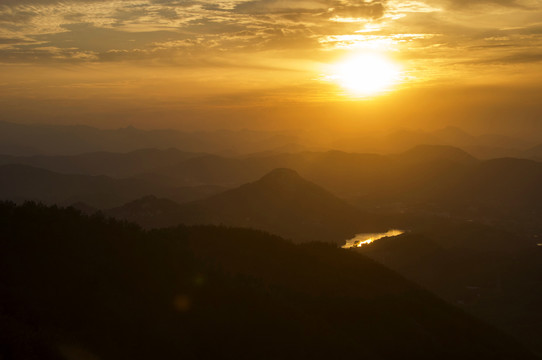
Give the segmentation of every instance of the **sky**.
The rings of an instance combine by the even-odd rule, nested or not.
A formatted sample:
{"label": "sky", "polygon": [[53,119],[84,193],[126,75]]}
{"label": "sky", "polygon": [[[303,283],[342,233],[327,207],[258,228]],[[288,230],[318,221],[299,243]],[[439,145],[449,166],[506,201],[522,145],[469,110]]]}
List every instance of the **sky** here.
{"label": "sky", "polygon": [[86,124],[104,128],[132,125],[145,128],[211,129],[217,128],[286,129],[378,129],[402,127],[435,129],[450,125],[460,126],[474,132],[542,133],[542,0],[436,0],[414,1],[380,0],[369,1],[339,0],[249,0],[229,1],[183,0],[0,0],[0,102],[2,120],[25,123]]}

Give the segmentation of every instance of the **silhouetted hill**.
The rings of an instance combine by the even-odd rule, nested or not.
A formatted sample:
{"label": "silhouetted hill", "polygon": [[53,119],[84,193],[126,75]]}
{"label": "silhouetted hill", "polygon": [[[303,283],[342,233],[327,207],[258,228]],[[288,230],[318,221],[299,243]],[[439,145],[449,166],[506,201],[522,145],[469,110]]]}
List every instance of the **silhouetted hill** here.
{"label": "silhouetted hill", "polygon": [[266,158],[259,158],[251,161],[237,158],[231,158],[215,155],[204,155],[204,156],[193,158],[175,165],[167,167],[159,168],[151,173],[143,174],[140,178],[152,181],[161,181],[168,185],[174,184],[195,185],[212,184],[226,186],[238,186],[243,183],[253,180],[262,176],[267,172],[275,168],[274,164],[267,164],[277,162],[273,160],[270,161]]}
{"label": "silhouetted hill", "polygon": [[448,126],[444,128],[432,131],[410,130],[405,129],[396,131],[391,133],[385,137],[386,143],[392,146],[391,152],[406,151],[411,148],[421,145],[444,146],[462,147],[478,143],[477,139],[460,128]]}
{"label": "silhouetted hill", "polygon": [[424,187],[442,174],[442,178],[456,177],[462,168],[476,164],[476,159],[459,149],[442,146],[421,146],[393,157],[374,154],[357,154],[338,151],[318,152],[306,152],[291,154],[282,154],[245,158],[228,158],[217,156],[206,156],[191,158],[176,165],[156,170],[139,178],[155,182],[162,181],[165,185],[178,184],[190,185],[207,184],[216,184],[232,187],[260,178],[273,169],[283,167],[295,170],[303,177],[321,185],[342,197],[351,198],[358,196],[371,196],[389,191],[400,192],[411,182],[415,186]]}
{"label": "silhouetted hill", "polygon": [[98,216],[86,217],[74,210],[65,210],[28,204],[21,208],[3,202],[0,206],[0,316],[1,357],[11,359],[97,358],[102,359],[348,359],[359,358],[382,359],[531,359],[535,358],[509,338],[423,291],[389,270],[358,254],[322,244],[294,245],[279,238],[261,232],[220,227],[182,227],[146,232],[132,225],[102,218]]}
{"label": "silhouetted hill", "polygon": [[272,149],[296,142],[296,137],[286,132],[262,132],[246,130],[236,131],[221,130],[215,131],[184,132],[170,129],[158,130],[142,130],[129,126],[125,128],[104,130],[85,126],[19,124],[0,121],[0,154],[29,156],[34,155],[72,155],[97,151],[118,152],[127,152],[142,149],[152,148],[161,149],[176,148],[187,152],[228,153],[250,153]]}
{"label": "silhouetted hill", "polygon": [[382,239],[358,249],[364,254],[395,270],[450,302],[458,305],[472,313],[512,334],[536,351],[542,353],[540,341],[542,334],[542,310],[537,306],[542,300],[542,248],[519,238],[516,234],[501,232],[474,224],[449,224],[433,219],[435,230],[425,229],[424,235],[413,233],[391,238]]}
{"label": "silhouetted hill", "polygon": [[185,208],[178,203],[168,199],[160,198],[153,196],[145,196],[145,197],[135,200],[121,206],[105,211],[108,215],[119,219],[128,220],[145,227],[150,228],[170,226],[174,226],[183,223],[183,218],[187,216],[185,212]]}
{"label": "silhouetted hill", "polygon": [[104,175],[114,177],[128,177],[151,171],[156,168],[167,166],[171,166],[193,157],[201,156],[201,154],[183,152],[173,148],[168,150],[148,149],[144,149],[126,153],[98,152],[67,156],[16,156],[0,155],[0,165],[11,164],[21,164],[28,165],[60,173],[93,175]]}
{"label": "silhouetted hill", "polygon": [[[455,166],[439,169],[435,166],[422,172],[407,174],[397,174],[397,181],[386,184],[380,191],[382,195],[376,193],[373,201],[382,203],[382,199],[394,190],[398,189],[394,201],[402,201],[406,203],[417,203],[430,202],[443,211],[447,211],[467,218],[478,219],[521,219],[530,221],[542,211],[542,190],[539,185],[542,181],[542,163],[528,160],[511,159],[497,159],[480,162],[470,166]],[[423,182],[413,182],[409,188],[401,188],[401,184],[418,179],[432,181],[424,190]]]}
{"label": "silhouetted hill", "polygon": [[198,212],[203,213],[210,223],[222,223],[233,226],[250,227],[270,231],[297,241],[320,240],[342,242],[358,232],[374,230],[383,230],[376,224],[372,223],[373,218],[333,195],[319,186],[300,177],[298,173],[289,169],[275,169],[259,180],[197,202],[195,206]]}
{"label": "silhouetted hill", "polygon": [[[19,189],[18,184],[8,184],[4,192],[22,199],[31,199],[68,204],[78,201],[83,201],[99,208],[106,204],[118,205],[151,194],[181,202],[197,200],[257,179],[276,168],[289,168],[295,170],[303,177],[368,210],[428,211],[438,213],[449,213],[468,218],[515,219],[522,217],[528,219],[532,228],[537,214],[541,212],[542,194],[537,185],[542,181],[540,163],[518,159],[499,159],[484,161],[477,161],[459,149],[441,146],[421,146],[397,156],[346,153],[338,151],[270,155],[245,158],[229,158],[213,155],[197,156],[178,161],[173,160],[186,155],[175,150],[142,152],[148,158],[139,162],[140,153],[119,155],[118,159],[112,162],[93,160],[88,163],[86,170],[126,173],[157,165],[152,171],[119,181],[126,186],[113,186],[125,201],[114,201],[89,199],[88,193],[103,193],[101,188],[86,189],[84,196],[50,196],[56,192],[39,193],[40,186],[29,188],[29,192],[11,191],[9,186]],[[140,191],[132,191],[135,183],[144,188]],[[84,182],[97,184],[95,180],[88,180]],[[164,163],[175,164],[165,166],[159,165]]]}
{"label": "silhouetted hill", "polygon": [[418,163],[438,161],[450,161],[458,163],[470,164],[477,161],[477,159],[465,151],[456,147],[440,145],[419,145],[407,151],[397,155],[401,162],[402,161],[412,163]]}
{"label": "silhouetted hill", "polygon": [[472,135],[457,127],[449,126],[445,128],[429,131],[402,129],[385,134],[372,134],[354,135],[348,138],[339,138],[332,144],[334,148],[350,152],[396,153],[407,151],[408,149],[424,144],[428,145],[449,146],[460,148],[480,159],[486,159],[515,156],[522,156],[521,152],[527,148],[533,141],[522,138],[516,138],[506,135],[494,134]]}
{"label": "silhouetted hill", "polygon": [[520,221],[529,222],[532,226],[542,211],[542,191],[539,185],[542,181],[542,164],[535,161],[508,158],[510,159],[497,159],[477,162],[470,164],[446,161],[423,162],[410,165],[401,164],[389,168],[388,174],[380,173],[365,183],[366,194],[359,197],[356,203],[368,207],[393,208],[398,206],[401,211],[420,211],[453,215],[468,219],[476,219],[495,223],[499,221]]}
{"label": "silhouetted hill", "polygon": [[[433,177],[425,175],[433,173],[439,175],[437,171],[441,166],[467,165],[474,159],[460,150],[442,146],[422,146],[397,156],[386,156],[371,154],[354,154],[337,151],[321,152],[305,152],[293,154],[281,154],[254,156],[247,158],[230,158],[213,155],[200,156],[171,149],[166,151],[152,150],[145,150],[124,154],[99,153],[62,157],[0,157],[0,162],[14,162],[29,163],[54,171],[67,173],[98,174],[113,176],[126,176],[142,172],[134,177],[139,181],[165,189],[199,186],[217,186],[231,188],[257,179],[274,169],[283,167],[294,169],[303,177],[322,185],[342,197],[347,198],[373,196],[378,193],[411,191],[404,186],[412,182],[416,186],[426,187],[427,181],[433,181]],[[152,194],[161,195],[163,191],[153,191]],[[175,201],[187,201],[176,196]],[[448,174],[441,170],[446,179]]]}
{"label": "silhouetted hill", "polygon": [[538,161],[542,161],[542,144],[533,147],[526,150],[522,153],[522,157],[535,160]]}
{"label": "silhouetted hill", "polygon": [[504,206],[510,209],[531,209],[542,210],[542,189],[540,185],[542,182],[542,163],[528,160],[508,158],[510,159],[497,159],[484,162],[480,164],[474,170],[462,185],[465,192],[476,195],[476,200],[484,203],[490,206]]}
{"label": "silhouetted hill", "polygon": [[[139,170],[154,168],[143,174],[120,182],[130,184],[143,184],[144,191],[128,191],[133,185],[127,186],[119,192],[125,200],[115,205],[151,194],[172,199],[177,202],[187,202],[215,194],[226,188],[235,187],[261,177],[276,168],[286,167],[297,171],[302,177],[319,184],[343,198],[356,199],[358,204],[368,209],[377,207],[383,209],[399,206],[406,210],[419,209],[478,217],[487,211],[486,215],[503,217],[521,213],[522,215],[540,211],[538,204],[542,203],[542,195],[537,185],[542,180],[539,163],[517,159],[477,161],[461,150],[445,146],[421,146],[395,156],[386,156],[370,154],[354,154],[337,151],[266,155],[246,158],[227,158],[215,155],[195,156],[172,150],[164,151],[150,150],[125,154],[92,154],[72,157],[30,158],[50,161],[58,170],[67,171],[103,172],[121,174],[133,173]],[[5,191],[20,198],[59,202],[66,204],[81,200],[99,208],[107,202],[89,199],[89,195],[52,197],[53,191],[42,197],[35,186],[28,193],[12,191],[7,186]],[[101,189],[87,189],[86,192],[102,193]]]}
{"label": "silhouetted hill", "polygon": [[306,152],[291,154],[283,154],[243,158],[229,158],[218,156],[204,156],[190,159],[175,166],[161,168],[140,178],[152,181],[164,181],[167,185],[176,184],[192,185],[207,184],[214,184],[232,187],[240,185],[261,177],[276,168],[289,168],[298,172],[302,177],[319,184],[342,196],[351,196],[359,194],[361,188],[377,176],[387,172],[391,165],[397,161],[387,156],[372,154],[355,154],[336,151],[326,152]]}
{"label": "silhouetted hill", "polygon": [[200,152],[227,155],[239,155],[263,152],[277,153],[296,152],[307,149],[322,150],[335,149],[348,152],[384,154],[402,152],[421,144],[451,146],[461,148],[481,159],[504,157],[523,157],[523,151],[538,144],[531,139],[515,138],[507,135],[487,134],[474,136],[457,127],[448,127],[431,131],[410,130],[405,129],[383,134],[360,132],[345,137],[338,134],[292,131],[253,131],[249,130],[233,131],[225,130],[188,132],[169,129],[159,130],[143,130],[129,126],[124,128],[103,130],[81,125],[71,126],[9,123],[0,121],[0,154],[25,156],[38,155],[70,155],[100,151],[126,152],[147,148],[167,149],[174,148],[189,152]]}
{"label": "silhouetted hill", "polygon": [[136,201],[107,212],[113,216],[136,222],[146,227],[160,227],[176,225],[180,223],[189,224],[223,224],[231,226],[246,227],[269,231],[299,242],[314,240],[331,241],[341,243],[358,232],[384,230],[386,226],[376,223],[376,218],[360,211],[317,185],[302,178],[295,171],[283,168],[273,170],[259,180],[196,202],[180,205],[165,199],[147,198]]}
{"label": "silhouetted hill", "polygon": [[106,207],[125,202],[151,192],[152,187],[139,180],[116,180],[103,176],[70,175],[54,173],[50,171],[22,165],[6,165],[0,167],[0,198],[14,200],[40,200],[48,203],[69,204],[80,201],[96,207]]}
{"label": "silhouetted hill", "polygon": [[83,202],[77,202],[72,204],[71,203],[70,207],[75,209],[79,211],[83,214],[87,215],[91,215],[96,213],[100,210],[87,204]]}
{"label": "silhouetted hill", "polygon": [[78,202],[83,202],[93,207],[100,208],[108,208],[119,205],[150,194],[170,197],[178,201],[192,201],[206,197],[225,189],[219,186],[179,187],[165,187],[158,184],[136,178],[116,179],[104,176],[96,176],[65,174],[61,174],[46,170],[24,165],[13,164],[0,166],[0,199],[17,201],[36,200],[51,204],[69,205]]}

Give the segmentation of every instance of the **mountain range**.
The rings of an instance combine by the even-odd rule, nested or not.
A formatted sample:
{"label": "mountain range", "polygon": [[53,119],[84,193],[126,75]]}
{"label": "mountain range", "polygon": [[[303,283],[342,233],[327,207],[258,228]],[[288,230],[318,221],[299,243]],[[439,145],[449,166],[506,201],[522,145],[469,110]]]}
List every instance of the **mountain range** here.
{"label": "mountain range", "polygon": [[156,168],[171,166],[191,158],[203,156],[201,154],[195,153],[183,152],[174,148],[161,150],[155,149],[141,149],[125,153],[103,152],[97,152],[74,155],[56,156],[45,155],[23,156],[0,155],[0,165],[16,164],[25,165],[41,168],[60,173],[70,174],[91,175],[103,175],[118,178],[128,177],[152,171]]}
{"label": "mountain range", "polygon": [[472,135],[461,129],[450,126],[435,130],[425,131],[405,129],[379,133],[367,132],[355,132],[331,134],[302,131],[274,131],[226,130],[186,132],[172,129],[154,130],[137,129],[131,126],[117,129],[100,129],[78,125],[58,125],[24,124],[0,121],[0,154],[24,156],[45,155],[72,155],[97,152],[128,152],[148,148],[166,149],[176,148],[185,152],[200,152],[230,156],[256,154],[275,154],[287,152],[339,150],[347,152],[388,154],[402,152],[418,145],[426,144],[459,147],[482,159],[488,159],[502,157],[519,157],[533,159],[540,159],[541,138],[536,136],[529,138],[515,138],[505,134],[490,134]]}
{"label": "mountain range", "polygon": [[32,200],[59,205],[71,205],[87,214],[103,211],[90,217],[100,220],[103,214],[137,223],[151,233],[164,231],[155,228],[218,225],[264,230],[299,243],[308,243],[315,240],[341,244],[358,233],[384,232],[393,228],[405,230],[406,234],[396,238],[383,239],[357,250],[427,288],[449,302],[519,337],[532,349],[542,352],[537,341],[541,322],[537,305],[542,297],[535,289],[540,287],[539,249],[542,227],[539,220],[542,212],[542,163],[532,160],[512,158],[481,160],[456,147],[440,145],[419,145],[405,151],[392,154],[366,154],[337,151],[304,151],[292,153],[265,151],[239,156],[231,156],[183,151],[174,148],[148,149],[119,153],[105,151],[74,155],[0,156],[0,198],[22,202]]}
{"label": "mountain range", "polygon": [[244,130],[236,131],[225,130],[186,132],[171,129],[157,130],[146,130],[138,129],[132,126],[116,129],[99,129],[81,125],[50,125],[13,123],[0,121],[0,154],[29,156],[36,155],[74,155],[84,153],[105,151],[110,152],[128,152],[141,149],[154,148],[161,149],[176,148],[188,152],[202,152],[232,154],[256,152],[283,147],[296,141],[296,137],[288,132],[269,132]]}
{"label": "mountain range", "polygon": [[0,199],[19,202],[30,201],[37,201],[49,204],[68,205],[82,202],[92,207],[101,209],[114,207],[149,194],[155,194],[168,197],[181,202],[192,201],[225,190],[219,186],[165,187],[143,180],[134,178],[116,179],[101,175],[97,176],[57,173],[52,171],[25,165],[11,164],[0,166]]}
{"label": "mountain range", "polygon": [[[48,171],[17,165],[0,166],[2,188],[0,198],[15,200],[38,200],[66,205],[77,202],[85,202],[94,207],[105,209],[119,206],[149,195],[170,199],[181,203],[200,199],[252,182],[277,168],[290,168],[302,177],[317,184],[366,211],[409,212],[428,212],[484,221],[506,222],[519,228],[521,224],[532,232],[540,230],[536,220],[542,209],[542,192],[538,186],[542,181],[542,163],[530,160],[507,158],[482,161],[455,147],[423,145],[399,154],[387,155],[346,153],[337,151],[266,155],[239,158],[183,153],[176,150],[148,150],[125,154],[110,154],[106,153],[54,158],[46,157],[23,158],[28,163],[48,167]],[[118,178],[112,176],[139,174]],[[58,174],[54,170],[72,173]],[[22,158],[9,158],[16,162]],[[102,171],[105,175],[95,176]]]}

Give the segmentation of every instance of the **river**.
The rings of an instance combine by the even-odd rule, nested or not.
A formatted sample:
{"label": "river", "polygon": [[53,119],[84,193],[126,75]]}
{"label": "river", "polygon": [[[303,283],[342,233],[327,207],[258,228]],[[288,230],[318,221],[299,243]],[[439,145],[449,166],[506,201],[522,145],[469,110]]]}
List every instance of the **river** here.
{"label": "river", "polygon": [[354,238],[347,240],[345,245],[341,247],[346,249],[356,247],[360,247],[364,245],[369,244],[373,242],[382,238],[389,237],[400,236],[398,235],[404,234],[405,231],[401,230],[393,229],[383,233],[363,233],[357,234]]}

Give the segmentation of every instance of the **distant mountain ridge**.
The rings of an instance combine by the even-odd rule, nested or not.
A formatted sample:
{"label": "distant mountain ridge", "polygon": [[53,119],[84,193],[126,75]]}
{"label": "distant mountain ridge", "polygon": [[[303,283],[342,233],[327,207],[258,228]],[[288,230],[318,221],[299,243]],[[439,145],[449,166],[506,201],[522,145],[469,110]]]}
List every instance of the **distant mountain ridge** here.
{"label": "distant mountain ridge", "polygon": [[351,152],[362,152],[395,153],[405,151],[419,145],[434,145],[458,147],[468,152],[481,159],[488,159],[502,157],[522,157],[522,151],[526,149],[530,146],[534,146],[537,140],[515,138],[507,135],[493,134],[472,135],[461,129],[453,126],[448,126],[440,129],[427,131],[417,130],[401,129],[384,134],[378,135],[367,134],[348,138],[341,138],[332,144],[336,148]]}
{"label": "distant mountain ridge", "polygon": [[0,195],[1,199],[20,200],[36,200],[48,203],[57,203],[64,205],[79,201],[90,202],[94,205],[105,206],[128,200],[138,193],[146,193],[150,187],[141,180],[116,180],[103,176],[95,176],[64,174],[59,174],[51,171],[24,165],[0,165]]}
{"label": "distant mountain ridge", "polygon": [[539,161],[542,161],[542,144],[536,146],[526,150],[522,153],[523,157]]}
{"label": "distant mountain ridge", "polygon": [[166,187],[147,181],[135,178],[116,179],[101,175],[97,176],[70,174],[63,174],[26,165],[11,164],[0,166],[0,199],[21,202],[28,200],[33,200],[43,202],[47,204],[69,205],[73,203],[83,202],[93,207],[102,209],[120,205],[149,194],[155,194],[170,197],[179,201],[191,201],[225,190],[219,186],[175,187]]}
{"label": "distant mountain ridge", "polygon": [[268,132],[244,130],[236,131],[225,130],[184,132],[170,129],[156,130],[141,130],[132,126],[116,129],[100,129],[78,125],[52,125],[22,124],[0,121],[0,154],[25,156],[40,155],[72,155],[84,153],[103,151],[110,152],[126,152],[149,148],[165,149],[175,148],[188,152],[228,153],[232,154],[264,151],[288,145],[297,142],[297,137],[288,132]]}
{"label": "distant mountain ridge", "polygon": [[29,156],[20,156],[0,155],[0,165],[15,164],[27,165],[45,169],[59,173],[70,174],[93,175],[103,175],[120,178],[133,176],[152,171],[157,168],[174,165],[191,158],[201,156],[203,154],[183,152],[177,149],[171,148],[166,150],[150,149],[143,149],[125,153],[99,152],[67,156],[45,156],[41,155]]}
{"label": "distant mountain ridge", "polygon": [[174,148],[161,150],[157,149],[141,149],[126,153],[98,152],[67,156],[18,156],[0,155],[0,165],[15,164],[27,165],[60,173],[71,174],[94,175],[103,175],[120,178],[133,176],[152,171],[156,168],[171,166],[194,157],[201,157],[203,154],[184,152]]}
{"label": "distant mountain ridge", "polygon": [[340,133],[331,135],[319,133],[298,131],[254,131],[250,130],[183,131],[169,129],[155,130],[141,130],[132,126],[116,129],[101,129],[78,125],[57,125],[23,124],[0,121],[0,154],[24,156],[41,155],[70,155],[93,152],[127,152],[147,148],[167,149],[176,148],[186,152],[200,152],[224,155],[274,154],[288,152],[297,152],[306,150],[323,151],[334,149],[347,152],[387,154],[401,152],[422,144],[459,147],[479,158],[484,159],[503,157],[532,157],[527,150],[539,144],[541,139],[521,139],[499,134],[472,135],[459,128],[449,126],[441,129],[428,131],[401,129],[386,133],[378,134],[360,131],[346,136]]}
{"label": "distant mountain ridge", "polygon": [[[288,168],[296,171],[300,176],[325,188],[338,196],[366,208],[429,207],[442,212],[461,210],[464,216],[470,216],[465,210],[476,216],[485,209],[494,214],[500,210],[503,216],[527,215],[531,218],[541,211],[542,194],[538,184],[542,182],[541,162],[518,159],[477,160],[461,149],[437,145],[424,145],[396,155],[359,154],[337,151],[276,154],[240,158],[186,153],[175,150],[147,150],[124,154],[101,153],[69,157],[24,157],[21,161],[38,160],[42,166],[69,171],[73,165],[73,172],[106,172],[113,174],[143,172],[127,178],[95,177],[34,170],[34,175],[26,179],[24,174],[15,175],[12,171],[23,171],[20,165],[0,166],[3,188],[0,192],[1,198],[16,200],[32,199],[67,205],[71,202],[84,202],[95,207],[107,208],[121,205],[147,195],[169,198],[179,203],[198,200],[258,179],[276,168]],[[53,176],[65,185],[46,188],[43,184],[52,184]],[[0,157],[0,161],[16,161],[21,158]],[[111,198],[107,199],[106,193],[111,191]],[[99,195],[93,200],[92,193]],[[40,182],[40,176],[46,179]]]}
{"label": "distant mountain ridge", "polygon": [[396,155],[400,160],[412,163],[418,163],[434,161],[443,161],[445,160],[459,163],[471,164],[479,160],[467,152],[459,148],[445,145],[417,145],[411,149]]}

